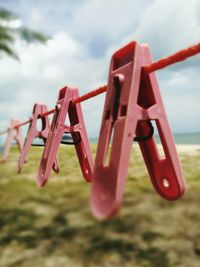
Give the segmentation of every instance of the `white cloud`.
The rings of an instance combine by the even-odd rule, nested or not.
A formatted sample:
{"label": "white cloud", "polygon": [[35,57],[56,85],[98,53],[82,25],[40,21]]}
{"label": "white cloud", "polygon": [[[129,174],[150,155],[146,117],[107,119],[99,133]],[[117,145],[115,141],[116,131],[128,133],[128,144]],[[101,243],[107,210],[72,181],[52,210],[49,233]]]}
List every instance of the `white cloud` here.
{"label": "white cloud", "polygon": [[[153,53],[155,58],[159,58],[183,48],[200,41],[200,30],[199,15],[198,17],[197,12],[199,1],[197,0],[176,0],[170,1],[160,0],[156,0],[152,5],[141,14],[141,19],[139,27],[135,31],[135,36],[139,42],[147,42],[152,48]],[[130,38],[130,33],[127,38]]]}
{"label": "white cloud", "polygon": [[168,117],[171,124],[171,127],[174,132],[187,132],[200,131],[200,127],[198,121],[200,121],[200,107],[199,103],[200,95],[200,81],[198,76],[198,72],[190,69],[184,69],[180,72],[176,72],[166,71],[157,77],[158,79],[164,102]]}
{"label": "white cloud", "polygon": [[[88,56],[87,48],[78,43],[65,33],[61,32],[54,36],[51,40],[49,40],[46,46],[39,44],[27,44],[19,40],[16,42],[16,50],[18,51],[21,61],[20,63],[6,57],[1,60],[0,71],[1,78],[0,85],[1,94],[5,95],[6,99],[1,98],[0,113],[6,113],[5,117],[17,117],[25,119],[30,115],[34,102],[44,102],[50,107],[54,106],[56,102],[59,89],[65,85],[68,85],[74,87],[80,87],[80,94],[81,94],[103,83],[102,78],[104,70],[103,61],[93,59]],[[91,108],[93,105],[94,110],[92,111],[93,117],[96,112],[95,105],[98,108],[100,102],[98,101],[94,106],[91,102],[89,106],[84,105],[87,115],[91,112]],[[0,127],[5,127],[6,119]],[[90,128],[90,132],[96,132],[91,127]],[[94,125],[95,130],[97,125]]]}
{"label": "white cloud", "polygon": [[86,1],[83,1],[80,5],[74,12],[71,21],[69,22],[72,27],[72,29],[76,36],[83,37],[87,40],[91,40],[95,36],[102,35],[103,38],[107,38],[111,42],[118,40],[128,32],[133,30],[136,25],[139,18],[143,9],[144,11],[152,1],[135,1],[123,0],[123,4],[121,0],[110,0],[109,2],[105,0],[90,0]]}
{"label": "white cloud", "polygon": [[168,87],[172,87],[172,88],[176,87],[176,88],[180,87],[179,88],[183,86],[183,84],[185,89],[186,86],[189,87],[191,86],[191,80],[190,78],[192,77],[187,76],[184,74],[183,73],[183,72],[178,71],[176,72],[175,72],[170,75],[172,77],[169,77],[168,82]]}
{"label": "white cloud", "polygon": [[28,15],[28,26],[29,24],[32,28],[36,29],[40,28],[40,27],[44,22],[45,24],[45,18],[42,11],[40,10],[39,6],[34,6],[34,7],[30,9],[30,13]]}

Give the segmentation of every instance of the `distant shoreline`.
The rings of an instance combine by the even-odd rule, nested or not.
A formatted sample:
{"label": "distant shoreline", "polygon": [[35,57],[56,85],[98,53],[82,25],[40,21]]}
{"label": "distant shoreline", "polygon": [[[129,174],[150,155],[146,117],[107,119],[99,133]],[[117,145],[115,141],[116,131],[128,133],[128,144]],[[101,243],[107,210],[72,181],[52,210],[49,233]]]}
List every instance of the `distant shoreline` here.
{"label": "distant shoreline", "polygon": [[[178,133],[174,134],[174,137],[176,145],[200,145],[200,132],[196,133]],[[91,138],[90,141],[93,144],[97,144],[98,142],[98,138]],[[159,136],[157,135],[155,135],[156,140],[159,145],[160,143]]]}
{"label": "distant shoreline", "polygon": [[[175,143],[176,145],[187,146],[192,146],[190,147],[197,145],[197,146],[200,145],[200,133],[177,133],[175,134],[174,135]],[[94,138],[90,138],[91,145],[92,144],[97,144],[98,142],[98,138],[96,137]],[[155,134],[155,137],[158,144],[160,144],[160,141],[158,135]],[[0,146],[0,152],[4,151],[3,150],[3,145],[1,141]]]}

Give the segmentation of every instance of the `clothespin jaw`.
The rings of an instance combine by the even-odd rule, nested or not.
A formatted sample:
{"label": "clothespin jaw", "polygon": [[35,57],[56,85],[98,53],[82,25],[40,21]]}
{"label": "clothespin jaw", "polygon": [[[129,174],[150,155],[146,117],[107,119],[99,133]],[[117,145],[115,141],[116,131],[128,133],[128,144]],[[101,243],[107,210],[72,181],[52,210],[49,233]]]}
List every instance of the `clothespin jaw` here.
{"label": "clothespin jaw", "polygon": [[1,161],[6,161],[8,157],[11,146],[14,140],[16,142],[18,146],[19,151],[21,152],[23,145],[23,138],[21,130],[19,127],[15,127],[21,122],[19,120],[13,119],[12,119],[10,123],[10,125],[8,131],[6,140],[3,152],[3,155]]}
{"label": "clothespin jaw", "polygon": [[[165,110],[155,73],[148,74],[144,72],[142,72],[137,103],[139,107],[138,112],[138,122],[136,132],[137,134],[142,135],[147,127],[147,121],[155,121],[163,149],[164,153],[164,157],[161,157],[157,147],[155,139],[153,136],[146,141],[145,142],[139,141],[139,145],[141,150],[153,185],[158,194],[164,198],[171,201],[179,199],[185,193],[185,181],[175,145],[173,135],[171,131]],[[143,51],[143,65],[148,65],[152,63],[152,60],[150,50],[148,46],[143,44],[141,47],[141,51]]]}
{"label": "clothespin jaw", "polygon": [[[93,170],[94,164],[89,142],[84,122],[81,108],[80,103],[74,104],[72,101],[78,97],[78,89],[73,89],[66,87],[60,90],[58,99],[52,121],[51,126],[45,146],[41,161],[39,169],[37,182],[38,186],[43,186],[47,181],[50,174],[51,168],[53,163],[64,133],[68,133],[71,134],[73,142],[72,144],[74,144],[84,178],[89,182],[93,174]],[[68,114],[70,125],[66,125],[65,121]]]}
{"label": "clothespin jaw", "polygon": [[[33,108],[32,116],[30,124],[28,130],[27,134],[22,151],[21,152],[18,163],[18,172],[20,173],[23,166],[27,159],[28,153],[32,144],[33,144],[33,140],[36,138],[42,139],[44,143],[45,144],[48,134],[50,127],[49,120],[47,116],[40,116],[43,114],[48,111],[47,110],[47,106],[42,104],[38,104],[36,103]],[[52,167],[55,172],[58,173],[59,169],[57,159],[55,159],[55,161]],[[41,121],[41,129],[37,129],[37,120],[40,119]]]}
{"label": "clothespin jaw", "polygon": [[[101,219],[105,219],[111,217],[117,212],[121,204],[130,155],[132,148],[133,140],[136,136],[138,141],[154,187],[159,194],[166,199],[173,200],[180,198],[184,192],[185,187],[184,180],[177,154],[173,138],[168,122],[156,79],[155,73],[147,74],[143,72],[143,66],[152,63],[148,46],[132,42],[115,53],[112,57],[109,76],[108,86],[97,150],[91,195],[91,207],[95,216]],[[160,157],[150,125],[152,120],[156,122],[165,154],[164,160]],[[109,155],[109,145],[112,149]]]}

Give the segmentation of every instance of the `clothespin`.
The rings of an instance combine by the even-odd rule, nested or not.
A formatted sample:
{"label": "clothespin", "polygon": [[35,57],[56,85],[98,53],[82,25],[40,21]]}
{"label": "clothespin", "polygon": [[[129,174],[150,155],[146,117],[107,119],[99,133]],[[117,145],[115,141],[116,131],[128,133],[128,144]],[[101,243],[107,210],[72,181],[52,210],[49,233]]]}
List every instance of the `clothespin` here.
{"label": "clothespin", "polygon": [[[92,184],[91,200],[91,207],[94,214],[97,218],[105,219],[114,215],[118,210],[121,204],[130,155],[132,148],[133,139],[138,141],[153,185],[156,191],[164,198],[168,200],[175,200],[179,198],[183,195],[185,188],[185,183],[175,146],[173,136],[171,132],[164,107],[155,73],[148,74],[143,71],[143,66],[153,63],[148,45],[132,42],[115,53],[112,57],[110,69],[108,86],[99,138]],[[156,123],[163,148],[165,156],[163,159],[160,155],[153,134],[152,120]],[[110,155],[108,152],[110,144],[111,150]]]}
{"label": "clothespin", "polygon": [[17,126],[20,122],[19,120],[13,119],[12,119],[10,123],[10,125],[8,129],[7,136],[3,152],[3,155],[1,159],[2,162],[6,161],[8,157],[11,146],[15,140],[18,146],[19,151],[21,152],[23,145],[23,138],[22,133],[20,127],[17,127]]}
{"label": "clothespin", "polygon": [[[59,95],[56,106],[47,140],[45,146],[40,164],[38,175],[37,184],[42,187],[46,182],[50,174],[51,169],[61,141],[62,143],[75,145],[76,152],[78,157],[82,172],[84,177],[88,182],[91,181],[93,170],[94,163],[86,130],[83,117],[80,103],[76,104],[72,101],[78,97],[78,89],[73,89],[66,87],[60,90]],[[65,133],[70,134],[72,138],[73,142],[62,142],[62,138]],[[66,125],[65,121],[68,114],[70,125]]]}
{"label": "clothespin", "polygon": [[[20,173],[23,166],[27,159],[28,153],[30,148],[33,144],[33,140],[36,138],[43,140],[44,144],[45,144],[48,134],[50,127],[50,125],[49,120],[47,116],[40,116],[43,114],[48,111],[47,110],[47,106],[42,104],[35,104],[33,108],[32,116],[31,120],[27,134],[22,151],[21,152],[18,163],[18,172]],[[55,172],[58,173],[59,171],[58,163],[56,157],[54,163],[52,167]],[[39,131],[37,128],[37,120],[40,119],[41,121],[41,128]],[[37,146],[41,146],[39,145],[34,145]]]}

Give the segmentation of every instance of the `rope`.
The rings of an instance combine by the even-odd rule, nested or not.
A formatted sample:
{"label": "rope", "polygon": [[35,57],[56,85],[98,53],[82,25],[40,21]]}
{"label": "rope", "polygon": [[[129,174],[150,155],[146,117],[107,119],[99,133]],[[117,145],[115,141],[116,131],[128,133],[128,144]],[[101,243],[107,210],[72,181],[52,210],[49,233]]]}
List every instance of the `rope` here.
{"label": "rope", "polygon": [[75,104],[85,101],[102,93],[106,92],[107,88],[107,85],[103,85],[105,86],[102,86],[94,90],[87,93],[86,94],[75,99],[73,102]]}
{"label": "rope", "polygon": [[30,123],[32,120],[33,119],[29,119],[29,120],[23,122],[16,125],[15,124],[15,128],[18,128]]}
{"label": "rope", "polygon": [[54,113],[55,109],[52,109],[42,114],[40,114],[40,117],[44,117],[49,115],[53,113]]}
{"label": "rope", "polygon": [[162,69],[168,66],[185,60],[190,57],[194,56],[199,53],[200,53],[200,43],[198,43],[198,44],[182,50],[169,56],[159,60],[149,65],[144,67],[144,70],[148,73],[154,72],[154,71]]}
{"label": "rope", "polygon": [[[185,49],[179,51],[167,57],[161,59],[148,65],[143,67],[144,71],[147,73],[151,73],[157,70],[163,69],[164,68],[168,66],[185,60],[190,57],[194,56],[199,53],[200,53],[200,43]],[[73,100],[74,105],[75,104],[80,103],[96,96],[103,93],[107,91],[107,85],[104,85],[77,98]],[[33,120],[31,119],[28,120],[19,124],[14,127],[18,128],[27,124],[31,122]],[[47,116],[49,115],[53,113],[54,113],[55,109],[52,109],[39,116],[41,117]],[[0,136],[1,135],[5,133],[8,132],[8,128],[7,130],[0,132]]]}

